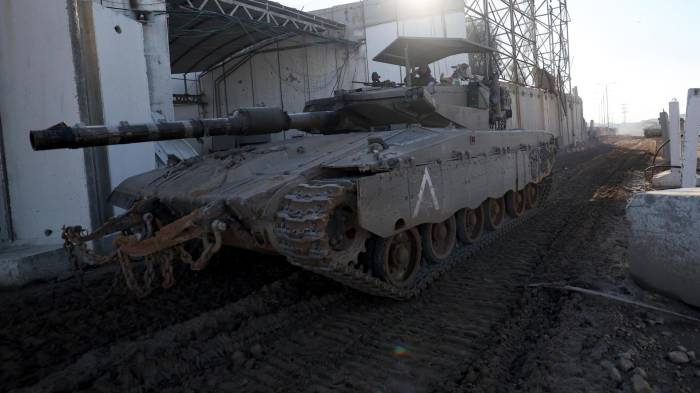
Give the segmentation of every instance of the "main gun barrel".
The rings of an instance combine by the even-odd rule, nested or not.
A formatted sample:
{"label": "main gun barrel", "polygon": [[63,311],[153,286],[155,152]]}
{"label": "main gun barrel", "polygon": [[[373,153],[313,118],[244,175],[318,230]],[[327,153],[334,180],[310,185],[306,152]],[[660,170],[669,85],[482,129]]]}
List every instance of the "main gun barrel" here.
{"label": "main gun barrel", "polygon": [[236,111],[231,117],[182,121],[134,124],[123,123],[113,126],[86,126],[82,125],[68,126],[62,123],[48,129],[30,131],[30,141],[34,150],[49,150],[67,148],[75,149],[88,147],[146,142],[225,135],[235,135],[240,136],[264,134],[296,129],[312,132],[337,125],[338,119],[336,112],[331,111],[309,112],[290,114],[279,108],[244,108]]}

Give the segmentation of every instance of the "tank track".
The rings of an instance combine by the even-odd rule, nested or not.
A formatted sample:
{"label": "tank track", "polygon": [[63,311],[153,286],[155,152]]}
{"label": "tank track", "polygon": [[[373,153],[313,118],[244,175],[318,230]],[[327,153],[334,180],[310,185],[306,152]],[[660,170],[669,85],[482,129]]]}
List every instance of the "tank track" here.
{"label": "tank track", "polygon": [[356,261],[364,247],[355,254],[353,259],[337,260],[332,258],[333,252],[330,248],[326,228],[337,199],[348,193],[355,193],[354,184],[348,180],[328,181],[318,181],[302,184],[285,197],[286,202],[278,212],[274,229],[280,252],[285,255],[291,264],[339,282],[344,285],[372,295],[402,300],[417,296],[433,282],[455,265],[476,253],[486,246],[496,241],[543,210],[543,206],[551,189],[552,177],[550,174],[541,184],[538,207],[525,212],[522,216],[516,219],[508,217],[496,231],[486,231],[476,244],[469,245],[458,243],[450,257],[442,263],[429,263],[423,258],[421,269],[413,285],[406,288],[398,288],[373,276]]}

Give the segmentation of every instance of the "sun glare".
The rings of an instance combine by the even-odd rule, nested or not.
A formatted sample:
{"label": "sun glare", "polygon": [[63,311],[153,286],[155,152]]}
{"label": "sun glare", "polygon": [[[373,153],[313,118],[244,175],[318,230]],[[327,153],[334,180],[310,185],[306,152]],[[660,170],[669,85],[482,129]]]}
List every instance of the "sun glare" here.
{"label": "sun glare", "polygon": [[427,12],[427,9],[431,7],[438,6],[438,2],[434,0],[398,0],[398,7],[405,7],[405,10],[411,13],[422,13]]}

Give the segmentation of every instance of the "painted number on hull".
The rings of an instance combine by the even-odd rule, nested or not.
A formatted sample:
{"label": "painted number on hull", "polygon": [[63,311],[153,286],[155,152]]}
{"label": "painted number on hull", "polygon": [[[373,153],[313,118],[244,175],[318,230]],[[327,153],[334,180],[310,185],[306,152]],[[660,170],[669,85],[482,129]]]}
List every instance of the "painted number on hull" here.
{"label": "painted number on hull", "polygon": [[425,168],[417,200],[417,203],[414,210],[413,215],[414,218],[418,216],[423,200],[425,196],[426,187],[428,187],[433,207],[435,210],[439,210],[439,204],[435,189],[429,172],[427,166]]}

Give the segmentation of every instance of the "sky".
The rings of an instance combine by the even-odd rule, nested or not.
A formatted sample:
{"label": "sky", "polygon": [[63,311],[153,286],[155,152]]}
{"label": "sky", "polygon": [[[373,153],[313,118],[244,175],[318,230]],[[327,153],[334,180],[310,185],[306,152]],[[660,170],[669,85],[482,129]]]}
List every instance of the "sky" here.
{"label": "sky", "polygon": [[[571,21],[569,28],[572,81],[573,86],[577,86],[584,103],[584,115],[587,120],[600,121],[602,97],[607,84],[610,120],[621,123],[625,118],[629,122],[656,118],[661,110],[668,107],[668,102],[675,97],[680,103],[681,113],[685,112],[687,89],[700,86],[700,31],[697,27],[700,23],[700,0],[569,0],[568,5]],[[349,2],[345,0],[277,0],[282,4],[309,11]],[[628,112],[623,114],[623,104]]]}

